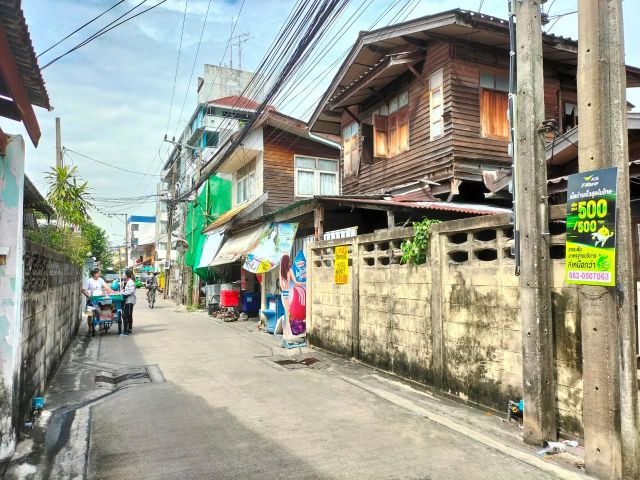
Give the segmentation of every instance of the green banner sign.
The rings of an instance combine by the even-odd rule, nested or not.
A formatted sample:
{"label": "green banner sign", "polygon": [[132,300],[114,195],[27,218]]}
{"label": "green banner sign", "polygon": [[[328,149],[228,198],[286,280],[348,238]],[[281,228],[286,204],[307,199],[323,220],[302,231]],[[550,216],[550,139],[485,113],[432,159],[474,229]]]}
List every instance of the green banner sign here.
{"label": "green banner sign", "polygon": [[615,285],[616,199],[617,168],[609,168],[575,174],[568,176],[567,197],[566,236],[566,261],[565,276],[567,283],[609,286]]}

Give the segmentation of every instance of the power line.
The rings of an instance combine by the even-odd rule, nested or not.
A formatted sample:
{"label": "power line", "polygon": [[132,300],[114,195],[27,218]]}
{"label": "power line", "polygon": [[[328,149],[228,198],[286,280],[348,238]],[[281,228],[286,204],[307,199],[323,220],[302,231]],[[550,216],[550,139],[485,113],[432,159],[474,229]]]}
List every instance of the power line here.
{"label": "power line", "polygon": [[96,159],[80,153],[71,149],[64,147],[62,152],[69,158],[67,152],[70,152],[81,157],[85,158],[108,167],[127,172],[139,175],[160,176],[155,174],[149,174],[138,172],[124,168],[119,167],[102,161]]}
{"label": "power line", "polygon": [[96,39],[123,24],[153,9],[166,2],[168,0],[162,0],[148,8],[117,23],[114,23],[146,2],[148,0],[143,0],[138,4],[136,5],[112,22],[68,51],[54,59],[41,68],[41,71],[69,54],[81,48]]}
{"label": "power line", "polygon": [[67,35],[63,38],[36,56],[39,57],[44,54],[48,52],[72,36],[104,15],[116,7],[124,2],[126,0],[121,0],[89,21],[85,23],[72,32]]}
{"label": "power line", "polygon": [[168,116],[166,129],[165,132],[168,133],[169,126],[171,117],[174,98],[178,72],[183,40],[184,28],[185,24],[188,5],[188,0],[185,0],[185,5],[183,15],[179,46],[177,57],[171,98],[169,114]]}

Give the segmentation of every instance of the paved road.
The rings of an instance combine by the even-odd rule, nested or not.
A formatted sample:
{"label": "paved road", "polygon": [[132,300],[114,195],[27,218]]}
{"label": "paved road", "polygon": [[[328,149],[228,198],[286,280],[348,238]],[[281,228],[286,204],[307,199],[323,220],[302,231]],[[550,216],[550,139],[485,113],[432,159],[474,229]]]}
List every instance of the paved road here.
{"label": "paved road", "polygon": [[[69,350],[47,392],[47,410],[28,439],[21,443],[4,477],[8,480],[88,479],[92,480],[315,479],[551,479],[559,467],[543,461],[522,444],[519,429],[484,413],[410,387],[365,366],[338,357],[313,351],[286,358],[272,336],[256,331],[253,322],[223,324],[200,313],[177,312],[167,303],[160,302],[152,312],[142,301],[134,311],[134,336],[121,338],[112,333],[96,338],[80,337]],[[112,390],[105,380],[109,376],[148,371],[153,382],[139,384],[146,379],[131,378],[127,387]],[[569,469],[560,471],[560,478],[584,478],[575,467],[575,458],[553,459]],[[308,366],[290,362],[308,358],[318,360]]]}
{"label": "paved road", "polygon": [[331,360],[325,357],[310,367],[285,368],[272,362],[272,337],[254,331],[253,324],[222,324],[201,314],[176,313],[168,304],[160,304],[151,312],[141,301],[135,312],[134,333],[132,337],[105,336],[100,340],[99,361],[130,365],[158,365],[166,381],[127,389],[92,409],[88,479],[268,479],[272,478],[317,479],[349,478],[366,479],[400,478],[415,479],[530,479],[553,478],[532,467],[497,452],[344,381]]}

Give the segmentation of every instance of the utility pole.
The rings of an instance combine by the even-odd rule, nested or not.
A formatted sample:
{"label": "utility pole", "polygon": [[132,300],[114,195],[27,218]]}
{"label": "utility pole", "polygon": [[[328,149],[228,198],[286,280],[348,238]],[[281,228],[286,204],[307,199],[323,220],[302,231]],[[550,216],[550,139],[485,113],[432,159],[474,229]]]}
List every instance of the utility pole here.
{"label": "utility pole", "polygon": [[516,157],[516,205],[521,248],[520,305],[522,323],[524,426],[523,438],[526,443],[539,445],[545,440],[556,439],[558,431],[556,410],[550,287],[549,244],[546,163],[544,131],[541,127],[544,121],[544,85],[540,2],[536,0],[516,0],[516,32],[517,72]]}
{"label": "utility pole", "polygon": [[175,178],[177,161],[172,164],[171,183],[169,187],[169,199],[167,200],[168,212],[167,237],[167,248],[170,268],[165,271],[165,284],[164,297],[165,299],[170,298],[170,282],[171,272],[173,268],[172,249],[173,216],[175,185]]}
{"label": "utility pole", "polygon": [[56,168],[60,168],[64,166],[64,162],[62,150],[61,137],[61,122],[60,117],[56,117],[55,121],[56,131]]}
{"label": "utility pole", "polygon": [[635,290],[632,247],[633,234],[630,215],[627,114],[626,109],[626,80],[624,58],[624,41],[621,0],[579,0],[578,5],[579,39],[578,62],[579,160],[579,171],[586,171],[609,167],[618,167],[617,191],[616,278],[616,287],[580,286],[583,371],[583,407],[586,472],[605,479],[636,479],[640,472],[638,465],[638,398],[636,360]]}

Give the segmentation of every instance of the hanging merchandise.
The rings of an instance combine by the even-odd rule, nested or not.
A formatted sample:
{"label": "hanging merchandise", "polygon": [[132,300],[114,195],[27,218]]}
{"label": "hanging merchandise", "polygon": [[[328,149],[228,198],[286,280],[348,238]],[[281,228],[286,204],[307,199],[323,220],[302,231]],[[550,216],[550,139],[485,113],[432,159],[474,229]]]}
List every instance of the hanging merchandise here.
{"label": "hanging merchandise", "polygon": [[253,273],[265,273],[277,267],[282,256],[286,254],[290,254],[298,225],[297,223],[273,223],[259,237],[254,248],[247,254],[243,269]]}

